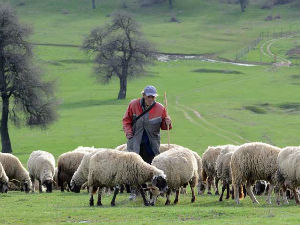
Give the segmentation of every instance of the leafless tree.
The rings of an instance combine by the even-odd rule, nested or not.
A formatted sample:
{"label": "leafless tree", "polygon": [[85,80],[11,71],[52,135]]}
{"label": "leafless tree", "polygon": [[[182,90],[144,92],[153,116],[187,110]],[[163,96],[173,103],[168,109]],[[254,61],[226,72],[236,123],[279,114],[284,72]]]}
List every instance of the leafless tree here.
{"label": "leafless tree", "polygon": [[[32,48],[30,44],[25,40],[31,32],[29,28],[20,24],[16,15],[9,5],[4,4],[0,4],[0,89],[2,108],[0,133],[1,133],[2,152],[12,153],[12,149],[8,129],[8,120],[10,119],[16,125],[38,126],[45,127],[56,118],[55,107],[55,100],[52,96],[53,92],[53,82],[46,82],[42,81],[41,73],[39,69],[33,65],[32,61],[33,57]],[[24,120],[26,122],[21,124]]]}
{"label": "leafless tree", "polygon": [[95,69],[98,79],[104,83],[107,83],[111,80],[112,76],[117,76],[120,81],[120,88],[118,96],[118,99],[126,99],[127,81],[128,77],[131,77],[145,74],[144,66],[152,62],[153,58],[153,50],[150,44],[143,36],[139,29],[139,27],[131,15],[123,11],[119,11],[113,15],[111,23],[105,25],[101,27],[93,29],[89,35],[84,41],[83,45],[83,49],[88,52],[93,53],[95,57]]}

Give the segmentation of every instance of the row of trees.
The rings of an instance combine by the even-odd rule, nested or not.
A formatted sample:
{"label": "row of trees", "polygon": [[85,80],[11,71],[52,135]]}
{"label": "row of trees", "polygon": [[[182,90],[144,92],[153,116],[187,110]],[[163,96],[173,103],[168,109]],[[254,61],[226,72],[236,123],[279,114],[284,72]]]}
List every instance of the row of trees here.
{"label": "row of trees", "polygon": [[[0,130],[1,136],[2,152],[11,154],[12,150],[8,129],[8,123],[9,119],[17,126],[24,126],[45,128],[51,123],[56,120],[57,116],[56,110],[57,106],[57,102],[54,96],[54,82],[43,79],[43,74],[39,68],[34,65],[33,59],[32,46],[27,40],[31,30],[27,27],[19,23],[17,16],[10,6],[4,4],[0,4],[0,83],[1,105],[2,109]],[[111,22],[101,27],[93,29],[84,41],[82,49],[88,53],[94,58],[95,64],[95,73],[100,81],[106,83],[110,81],[113,76],[119,77],[120,83],[120,90],[118,95],[118,99],[122,99],[126,98],[127,84],[127,78],[145,74],[144,67],[152,62],[153,58],[153,49],[150,44],[143,36],[135,20],[129,14],[122,12],[118,12],[113,15]]]}

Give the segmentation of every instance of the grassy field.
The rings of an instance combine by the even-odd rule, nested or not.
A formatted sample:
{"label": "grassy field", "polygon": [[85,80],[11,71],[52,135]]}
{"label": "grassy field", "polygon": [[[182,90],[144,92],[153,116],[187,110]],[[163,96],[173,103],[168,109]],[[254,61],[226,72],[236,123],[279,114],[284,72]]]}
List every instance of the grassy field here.
{"label": "grassy field", "polygon": [[[299,57],[290,58],[286,54],[289,50],[299,45],[299,37],[278,40],[271,47],[272,52],[292,61],[292,65],[288,67],[273,68],[269,57],[263,57],[262,62],[270,64],[247,67],[222,63],[210,63],[198,60],[180,60],[165,62],[157,62],[148,69],[148,76],[128,81],[127,100],[116,100],[120,81],[113,79],[109,85],[98,84],[93,73],[92,60],[77,48],[46,46],[36,46],[34,50],[36,56],[35,61],[44,69],[46,79],[57,79],[57,96],[61,103],[58,110],[59,120],[45,130],[9,127],[14,154],[26,165],[29,155],[33,150],[40,149],[51,152],[57,157],[62,153],[80,146],[113,147],[126,142],[122,129],[121,120],[130,100],[139,97],[141,91],[146,85],[151,84],[156,86],[160,95],[157,100],[163,103],[163,94],[166,90],[168,97],[169,113],[172,117],[174,128],[171,132],[171,142],[188,147],[202,154],[209,145],[228,144],[240,144],[250,141],[261,141],[280,146],[300,145],[300,120],[299,116],[300,104],[300,88]],[[128,202],[128,195],[118,195],[116,208],[109,208],[110,197],[104,197],[104,208],[89,208],[87,194],[61,193],[56,191],[52,194],[28,194],[13,192],[0,195],[0,224],[33,224],[110,223],[165,224],[169,223],[208,224],[299,224],[299,208],[293,203],[287,206],[266,205],[263,198],[259,198],[261,205],[252,205],[248,196],[238,207],[232,200],[219,203],[216,196],[199,196],[195,204],[190,204],[190,196],[183,196],[178,206],[163,207],[164,200],[160,199],[156,207],[142,208],[142,201]],[[234,60],[236,53],[257,38],[261,31],[278,32],[282,30],[297,30],[299,26],[299,8],[289,4],[275,7],[270,10],[261,10],[259,3],[251,4],[245,13],[241,15],[239,5],[221,4],[216,1],[206,1],[189,0],[176,1],[174,9],[170,11],[167,5],[141,8],[133,1],[129,1],[127,9],[135,15],[147,37],[156,44],[157,50],[165,52],[195,53]],[[82,40],[94,26],[105,23],[115,8],[120,8],[121,1],[97,1],[98,9],[91,11],[89,1],[49,0],[51,1],[29,0],[20,5],[20,1],[12,0],[10,2],[16,8],[21,21],[31,24],[35,29],[31,41],[36,43],[81,44]],[[242,59],[250,62],[260,62],[260,47],[265,40]],[[281,14],[281,20],[264,21],[264,17],[271,15]],[[169,23],[170,18],[175,15],[181,23]],[[166,132],[162,131],[162,142],[166,144],[167,138]]]}

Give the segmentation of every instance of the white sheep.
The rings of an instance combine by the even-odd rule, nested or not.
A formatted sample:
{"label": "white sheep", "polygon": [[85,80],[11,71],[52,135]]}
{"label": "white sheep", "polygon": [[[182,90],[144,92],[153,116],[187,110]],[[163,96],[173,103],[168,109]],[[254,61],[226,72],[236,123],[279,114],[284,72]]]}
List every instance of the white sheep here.
{"label": "white sheep", "polygon": [[239,205],[239,191],[242,185],[246,184],[246,190],[250,197],[253,203],[258,203],[258,202],[253,194],[251,186],[255,183],[256,180],[265,180],[270,182],[270,186],[268,191],[268,195],[267,202],[271,204],[271,194],[274,188],[275,180],[275,175],[278,167],[276,161],[277,161],[277,157],[280,151],[280,148],[268,144],[257,142],[252,143],[247,143],[240,146],[233,154],[231,158],[231,166],[232,182],[234,189],[235,200]]}
{"label": "white sheep", "polygon": [[220,146],[209,146],[202,156],[202,163],[203,167],[202,174],[202,178],[205,182],[207,179],[207,186],[208,190],[207,194],[211,194],[211,185],[214,184],[215,194],[215,195],[219,195],[218,184],[219,179],[217,177],[216,166],[216,162],[218,157],[222,150],[228,148],[228,149],[232,148],[236,148],[235,147],[234,145],[222,145]]}
{"label": "white sheep", "polygon": [[[192,193],[192,197],[191,202],[195,202],[195,197],[194,188],[198,181],[198,166],[197,161],[194,155],[191,150],[184,148],[180,147],[178,148],[174,148],[164,152],[156,156],[152,161],[152,165],[161,170],[166,174],[168,187],[166,205],[170,205],[170,195],[172,190],[176,190],[176,196],[174,202],[175,205],[178,201],[180,187],[190,184],[191,189]],[[153,202],[157,199],[153,198]]]}
{"label": "white sheep", "polygon": [[227,146],[223,149],[222,149],[216,161],[216,164],[217,178],[222,181],[223,186],[222,187],[222,191],[220,196],[219,201],[222,201],[225,189],[227,189],[227,194],[226,198],[227,200],[230,196],[230,186],[232,182],[231,171],[230,166],[231,158],[233,153],[237,148],[237,146]]}
{"label": "white sheep", "polygon": [[114,149],[116,150],[123,151],[127,151],[127,144],[123,144],[118,146]]}
{"label": "white sheep", "polygon": [[[34,184],[35,180],[38,180],[39,184],[39,192],[42,192],[42,185],[45,185],[47,189],[46,192],[52,192],[53,178],[54,180],[55,170],[55,160],[54,156],[50,153],[45,151],[37,150],[38,151],[33,151],[30,155],[27,165],[30,177],[33,184]],[[31,192],[34,192],[35,190],[34,186]]]}
{"label": "white sheep", "polygon": [[0,153],[0,162],[2,165],[9,180],[16,180],[20,183],[21,189],[22,190],[23,190],[27,193],[31,190],[32,186],[32,183],[30,179],[28,171],[26,170],[20,161],[17,157],[11,154],[7,153]]}
{"label": "white sheep", "polygon": [[104,150],[113,150],[115,149],[111,149],[99,148],[100,149],[95,149],[90,153],[87,154],[83,157],[79,166],[73,175],[71,180],[70,183],[70,187],[71,191],[76,192],[74,193],[79,193],[81,188],[83,184],[87,182],[88,178],[89,170],[89,165],[91,157],[98,152]]}
{"label": "white sheep", "polygon": [[8,190],[8,184],[9,180],[1,163],[0,161],[0,192],[2,193],[6,193]]}
{"label": "white sheep", "polygon": [[145,206],[150,204],[146,199],[144,191],[141,185],[152,181],[152,185],[158,188],[160,192],[164,192],[167,188],[167,186],[164,172],[160,170],[155,167],[150,165],[143,160],[138,154],[131,152],[104,150],[93,155],[90,160],[88,180],[88,183],[90,195],[90,206],[93,206],[94,204],[93,196],[99,187],[98,196],[98,200],[97,204],[98,206],[102,205],[101,200],[101,195],[103,187],[115,187],[114,195],[111,202],[111,206],[115,206],[115,198],[119,191],[118,185],[127,184],[133,187],[139,188],[144,201]]}
{"label": "white sheep", "polygon": [[[288,203],[286,192],[287,188],[289,188],[293,191],[295,198],[296,203],[300,205],[297,189],[300,185],[300,147],[293,146],[290,146],[283,148],[281,152],[278,155],[277,162],[278,168],[276,176],[277,180],[278,183],[283,190],[283,199],[285,203]],[[281,203],[280,202],[279,198],[280,194],[279,193],[281,192],[278,192],[277,197],[277,204]]]}

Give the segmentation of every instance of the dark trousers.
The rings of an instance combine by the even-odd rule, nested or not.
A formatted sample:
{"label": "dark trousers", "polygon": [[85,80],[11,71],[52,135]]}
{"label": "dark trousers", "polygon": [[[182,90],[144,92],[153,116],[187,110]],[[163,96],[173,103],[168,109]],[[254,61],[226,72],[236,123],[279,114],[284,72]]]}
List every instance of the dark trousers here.
{"label": "dark trousers", "polygon": [[146,149],[146,146],[143,142],[140,146],[140,156],[141,156],[143,160],[149,164],[151,164],[154,157],[154,155],[148,153]]}

